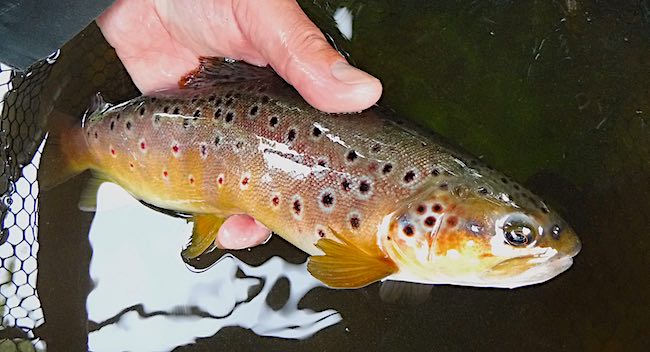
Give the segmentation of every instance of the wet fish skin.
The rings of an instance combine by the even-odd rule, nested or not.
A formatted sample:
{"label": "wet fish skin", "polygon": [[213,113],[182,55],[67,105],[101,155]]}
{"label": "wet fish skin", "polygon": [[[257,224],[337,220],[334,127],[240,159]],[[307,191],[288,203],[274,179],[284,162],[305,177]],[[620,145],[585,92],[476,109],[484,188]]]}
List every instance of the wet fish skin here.
{"label": "wet fish skin", "polygon": [[[234,214],[249,214],[300,249],[312,255],[308,269],[317,277],[332,287],[359,287],[387,277],[407,281],[483,286],[512,287],[544,281],[567,269],[547,264],[559,258],[572,258],[579,250],[579,241],[571,229],[539,199],[510,179],[427,134],[389,118],[376,108],[352,115],[324,114],[307,105],[286,83],[266,70],[242,64],[203,60],[203,67],[185,78],[182,89],[155,93],[115,105],[97,103],[98,107],[86,120],[82,129],[63,130],[58,146],[75,173],[90,167],[104,178],[120,185],[137,198],[158,207],[197,215],[192,243],[212,241],[223,219]],[[502,231],[511,216],[518,216],[517,231],[533,231],[534,242],[509,244]],[[527,271],[535,267],[537,275],[527,281]],[[500,263],[518,261],[512,270]],[[472,231],[474,225],[483,231]],[[474,250],[466,250],[471,242]]]}

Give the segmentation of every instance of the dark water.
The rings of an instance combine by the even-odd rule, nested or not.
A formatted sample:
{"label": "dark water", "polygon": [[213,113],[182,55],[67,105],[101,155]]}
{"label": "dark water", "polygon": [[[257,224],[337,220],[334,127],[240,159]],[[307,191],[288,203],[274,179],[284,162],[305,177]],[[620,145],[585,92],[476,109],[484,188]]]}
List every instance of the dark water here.
{"label": "dark water", "polygon": [[[303,340],[268,337],[297,330],[312,323],[286,324],[273,333],[259,327],[283,315],[294,316],[289,294],[309,281],[293,274],[290,264],[280,268],[288,280],[254,272],[276,254],[290,263],[299,264],[306,257],[279,238],[254,250],[234,253],[245,264],[231,265],[223,261],[205,272],[191,274],[174,254],[182,242],[183,220],[164,217],[146,221],[144,211],[106,190],[107,215],[97,215],[88,241],[91,215],[76,211],[81,179],[40,195],[38,241],[38,294],[44,318],[33,332],[52,350],[84,350],[88,344],[96,350],[341,350],[579,350],[641,350],[650,345],[650,285],[647,222],[650,217],[650,128],[650,3],[646,1],[495,1],[375,2],[371,5],[360,1],[301,2],[304,8],[352,62],[381,78],[386,89],[381,104],[442,134],[522,182],[563,214],[583,240],[583,249],[569,271],[542,285],[506,290],[442,286],[433,289],[427,302],[411,306],[385,303],[378,297],[378,285],[342,292],[317,287],[301,299],[296,308],[337,312],[340,321]],[[67,48],[73,54],[60,58],[48,77],[73,77],[66,83],[75,93],[61,101],[58,108],[80,113],[95,90],[101,90],[109,100],[118,101],[135,93],[110,51],[100,45],[92,30]],[[220,298],[209,308],[200,304],[218,295],[217,283],[203,291],[199,282],[209,283],[232,268],[233,282],[248,283],[248,297],[234,299],[233,311],[218,312],[218,306],[230,301]],[[354,14],[353,40],[343,40],[330,17],[337,8],[345,6]],[[258,319],[243,309],[256,305],[255,297],[262,297],[269,308]],[[192,339],[163,347],[160,342],[185,328]],[[220,329],[214,327],[224,322],[219,314],[243,318]],[[21,337],[20,331],[5,322],[4,337]],[[25,147],[4,150],[17,161]],[[10,257],[0,253],[5,268]],[[187,275],[202,278],[190,283]],[[133,323],[133,316],[140,317],[140,325]]]}

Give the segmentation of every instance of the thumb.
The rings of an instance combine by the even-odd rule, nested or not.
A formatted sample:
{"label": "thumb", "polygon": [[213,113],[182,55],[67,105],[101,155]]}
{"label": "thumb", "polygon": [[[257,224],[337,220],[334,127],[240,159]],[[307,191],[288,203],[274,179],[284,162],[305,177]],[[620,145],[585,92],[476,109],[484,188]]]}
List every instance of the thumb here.
{"label": "thumb", "polygon": [[380,81],[374,77],[348,64],[340,54],[330,46],[321,32],[306,16],[294,0],[264,1],[242,1],[234,3],[233,8],[241,30],[248,39],[260,52],[280,76],[293,85],[308,103],[320,110],[331,113],[360,111],[374,105],[381,95],[382,87]]}

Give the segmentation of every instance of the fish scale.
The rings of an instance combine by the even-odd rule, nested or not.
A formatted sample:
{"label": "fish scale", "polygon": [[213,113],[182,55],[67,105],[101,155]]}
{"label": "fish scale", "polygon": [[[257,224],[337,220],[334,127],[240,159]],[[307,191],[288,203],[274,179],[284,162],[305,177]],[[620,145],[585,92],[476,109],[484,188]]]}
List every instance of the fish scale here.
{"label": "fish scale", "polygon": [[[489,209],[493,214],[506,209],[524,209],[545,220],[564,223],[537,198],[506,177],[416,128],[390,118],[376,108],[352,115],[326,114],[313,109],[297,95],[289,85],[268,71],[244,65],[203,60],[201,69],[185,77],[182,89],[159,92],[116,105],[100,102],[86,119],[82,132],[68,132],[61,144],[71,160],[77,158],[78,169],[93,168],[103,179],[118,183],[135,197],[161,208],[197,215],[205,214],[222,219],[235,214],[249,214],[273,231],[315,258],[327,258],[330,249],[334,259],[344,263],[346,258],[336,258],[340,246],[369,260],[354,270],[365,270],[364,265],[377,269],[381,274],[394,273],[399,265],[386,262],[391,253],[388,249],[412,242],[422,247],[428,241],[430,258],[433,238],[439,238],[436,248],[452,248],[441,242],[444,234],[455,234],[444,241],[459,246],[468,242],[467,226],[471,221],[492,224],[487,212],[456,220],[472,212],[464,203],[480,201],[476,209]],[[451,213],[439,217],[435,235],[429,226],[420,226],[422,221],[435,222],[435,213],[421,219],[410,208],[423,204],[431,207],[441,201]],[[196,232],[200,222],[197,217],[193,242],[209,235]],[[382,230],[400,233],[381,237]],[[316,259],[310,269],[314,273],[314,267],[323,264]],[[333,271],[321,275],[337,276],[335,263]],[[334,281],[325,282],[333,286],[346,286]],[[384,226],[389,214],[393,225]],[[426,241],[415,240],[423,236],[428,236]],[[488,235],[482,240],[487,247]]]}

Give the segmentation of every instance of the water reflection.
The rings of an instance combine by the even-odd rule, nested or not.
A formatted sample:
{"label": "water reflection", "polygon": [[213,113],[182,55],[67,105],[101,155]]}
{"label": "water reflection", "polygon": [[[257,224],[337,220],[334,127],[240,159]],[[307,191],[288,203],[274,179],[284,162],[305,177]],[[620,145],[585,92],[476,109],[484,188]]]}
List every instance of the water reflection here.
{"label": "water reflection", "polygon": [[[259,266],[251,266],[228,254],[211,267],[201,272],[193,272],[186,267],[179,254],[191,232],[191,225],[182,219],[166,216],[145,207],[116,185],[103,184],[98,195],[98,209],[90,231],[90,240],[94,251],[89,272],[95,285],[87,299],[87,309],[92,328],[89,337],[89,348],[94,351],[137,350],[168,350],[174,347],[192,342],[201,337],[212,336],[224,327],[237,326],[251,330],[258,335],[292,339],[306,338],[325,328],[341,321],[341,315],[335,310],[315,311],[297,308],[300,301],[311,289],[322,285],[308,273],[304,264],[292,264],[278,257],[273,257]],[[283,304],[272,304],[269,295],[278,296],[278,291],[282,289],[284,278],[289,282],[288,297]]]}

